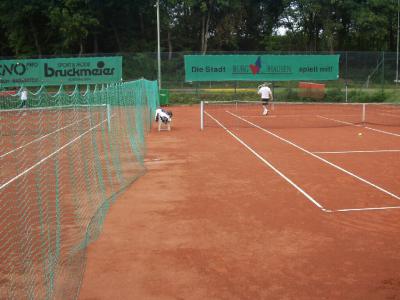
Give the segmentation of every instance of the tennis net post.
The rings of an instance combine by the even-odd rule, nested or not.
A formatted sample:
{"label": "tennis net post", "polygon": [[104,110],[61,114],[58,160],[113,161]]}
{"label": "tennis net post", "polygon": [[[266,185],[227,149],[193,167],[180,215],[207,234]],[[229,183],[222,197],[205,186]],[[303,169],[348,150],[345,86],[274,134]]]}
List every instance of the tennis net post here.
{"label": "tennis net post", "polygon": [[200,106],[200,127],[202,131],[204,128],[204,101],[201,101]]}
{"label": "tennis net post", "polygon": [[365,123],[366,119],[366,105],[364,102],[362,105],[362,123]]}

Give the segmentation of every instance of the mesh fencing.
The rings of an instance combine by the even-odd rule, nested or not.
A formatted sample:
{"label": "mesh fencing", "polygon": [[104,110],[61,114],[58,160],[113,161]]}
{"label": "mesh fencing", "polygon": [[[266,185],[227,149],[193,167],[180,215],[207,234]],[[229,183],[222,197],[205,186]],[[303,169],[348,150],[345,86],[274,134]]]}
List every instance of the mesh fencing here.
{"label": "mesh fencing", "polygon": [[43,87],[35,93],[30,92],[25,106],[21,107],[20,93],[0,96],[0,252],[0,299],[77,299],[84,271],[87,245],[99,236],[107,212],[119,193],[144,173],[145,138],[150,128],[153,114],[159,102],[157,82],[142,80],[97,87],[81,91],[77,88],[70,94],[61,89],[53,95]]}

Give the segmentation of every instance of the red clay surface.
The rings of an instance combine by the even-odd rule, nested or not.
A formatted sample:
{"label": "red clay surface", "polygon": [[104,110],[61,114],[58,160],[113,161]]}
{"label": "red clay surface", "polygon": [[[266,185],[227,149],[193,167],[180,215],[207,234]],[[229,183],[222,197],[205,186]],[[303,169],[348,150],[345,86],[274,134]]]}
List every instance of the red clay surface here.
{"label": "red clay surface", "polygon": [[[216,126],[199,131],[199,107],[171,107],[174,116],[172,132],[153,130],[148,138],[147,173],[122,194],[111,209],[99,239],[89,246],[87,266],[80,294],[80,300],[109,299],[354,299],[400,299],[400,242],[398,235],[400,228],[400,209],[352,211],[326,213],[312,203],[223,129]],[[265,159],[316,199],[327,209],[359,208],[400,206],[399,200],[336,169],[300,150],[258,129],[247,126],[231,129],[235,134]],[[400,137],[362,131],[363,135],[359,136],[360,127],[342,126],[330,128],[275,129],[271,131],[311,152],[355,150],[400,149]],[[317,154],[333,163],[399,196],[400,192],[400,152],[384,153]],[[264,119],[248,120],[264,127]]]}

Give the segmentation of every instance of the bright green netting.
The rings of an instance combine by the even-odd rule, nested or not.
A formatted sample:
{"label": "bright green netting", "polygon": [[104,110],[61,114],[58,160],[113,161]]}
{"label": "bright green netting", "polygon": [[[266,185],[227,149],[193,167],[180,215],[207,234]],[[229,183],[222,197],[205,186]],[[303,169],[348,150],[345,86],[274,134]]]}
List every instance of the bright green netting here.
{"label": "bright green netting", "polygon": [[21,102],[18,94],[14,96],[0,96],[0,290],[0,299],[76,299],[78,295],[85,265],[86,249],[89,243],[98,237],[108,210],[118,194],[144,172],[145,138],[151,127],[152,117],[159,102],[157,82],[142,79],[136,81],[75,90],[69,94],[61,87],[57,93],[48,93],[44,87],[34,93],[29,93],[27,107],[17,109]]}

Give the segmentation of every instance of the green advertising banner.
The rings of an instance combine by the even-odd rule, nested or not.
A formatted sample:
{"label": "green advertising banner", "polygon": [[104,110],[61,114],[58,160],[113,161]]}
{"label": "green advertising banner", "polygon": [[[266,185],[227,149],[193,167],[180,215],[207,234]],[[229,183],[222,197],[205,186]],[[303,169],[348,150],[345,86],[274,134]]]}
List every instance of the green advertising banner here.
{"label": "green advertising banner", "polygon": [[337,80],[339,77],[339,55],[187,55],[184,57],[185,65],[185,79],[187,82],[196,81],[279,81],[302,80]]}
{"label": "green advertising banner", "polygon": [[54,85],[58,85],[65,84],[69,85],[82,84],[94,84],[109,83],[121,81],[122,77],[122,56],[115,56],[113,57],[80,57],[68,58],[36,59],[6,60],[0,60],[0,87],[27,86]]}

